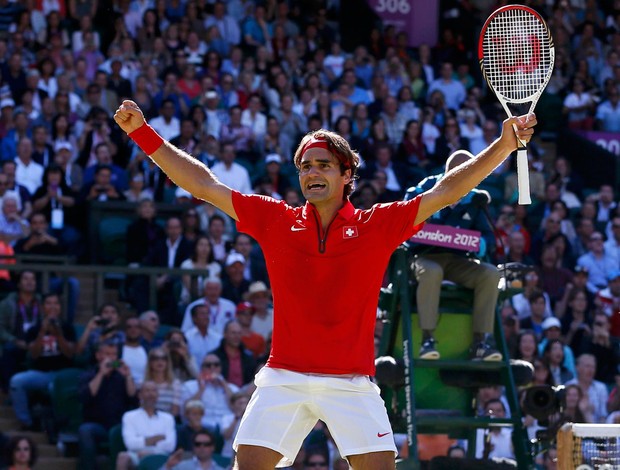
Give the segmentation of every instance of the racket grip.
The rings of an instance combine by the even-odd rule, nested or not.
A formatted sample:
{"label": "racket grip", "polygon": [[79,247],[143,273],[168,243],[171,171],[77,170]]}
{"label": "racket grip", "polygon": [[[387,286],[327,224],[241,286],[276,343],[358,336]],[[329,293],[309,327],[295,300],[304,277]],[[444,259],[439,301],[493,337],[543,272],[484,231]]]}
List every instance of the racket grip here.
{"label": "racket grip", "polygon": [[518,188],[518,203],[521,205],[527,205],[531,204],[530,188],[529,181],[529,169],[527,152],[526,148],[520,148],[517,152],[517,166]]}

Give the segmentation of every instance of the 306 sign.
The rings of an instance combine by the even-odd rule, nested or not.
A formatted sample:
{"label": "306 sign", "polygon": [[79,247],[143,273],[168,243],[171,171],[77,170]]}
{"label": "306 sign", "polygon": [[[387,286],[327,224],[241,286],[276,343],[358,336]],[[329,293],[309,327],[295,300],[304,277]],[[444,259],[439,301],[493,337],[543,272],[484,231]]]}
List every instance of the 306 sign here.
{"label": "306 sign", "polygon": [[380,13],[385,13],[383,12],[392,13],[409,14],[411,11],[411,5],[409,0],[375,0],[375,10]]}

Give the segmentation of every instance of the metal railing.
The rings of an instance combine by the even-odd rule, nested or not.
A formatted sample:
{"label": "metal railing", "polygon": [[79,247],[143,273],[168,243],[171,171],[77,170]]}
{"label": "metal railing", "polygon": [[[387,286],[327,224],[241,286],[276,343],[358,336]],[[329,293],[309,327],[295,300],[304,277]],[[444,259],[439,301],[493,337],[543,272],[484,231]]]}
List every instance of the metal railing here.
{"label": "metal railing", "polygon": [[[129,277],[140,276],[148,277],[148,302],[149,308],[156,309],[157,303],[157,292],[156,283],[157,277],[166,274],[170,276],[180,276],[184,275],[205,276],[208,272],[202,269],[186,269],[138,266],[134,267],[113,265],[88,265],[74,264],[72,257],[59,256],[17,255],[13,256],[0,256],[0,270],[7,270],[13,273],[25,271],[31,271],[40,276],[42,286],[48,286],[50,277],[57,276],[65,279],[71,276],[92,276],[94,280],[94,295],[92,299],[92,311],[96,310],[105,300],[105,280],[124,280]],[[9,264],[5,262],[6,258],[15,259],[15,264]],[[66,282],[63,296],[66,301],[67,290]]]}

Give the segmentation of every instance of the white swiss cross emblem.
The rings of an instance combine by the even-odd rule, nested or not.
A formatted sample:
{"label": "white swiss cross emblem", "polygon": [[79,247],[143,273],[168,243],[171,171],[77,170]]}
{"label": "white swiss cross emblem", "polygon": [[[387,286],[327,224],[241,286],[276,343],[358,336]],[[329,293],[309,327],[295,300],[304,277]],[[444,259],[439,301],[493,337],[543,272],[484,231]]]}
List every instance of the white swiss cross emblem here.
{"label": "white swiss cross emblem", "polygon": [[358,232],[357,227],[353,226],[346,226],[344,227],[343,228],[343,239],[347,239],[354,238],[358,237]]}

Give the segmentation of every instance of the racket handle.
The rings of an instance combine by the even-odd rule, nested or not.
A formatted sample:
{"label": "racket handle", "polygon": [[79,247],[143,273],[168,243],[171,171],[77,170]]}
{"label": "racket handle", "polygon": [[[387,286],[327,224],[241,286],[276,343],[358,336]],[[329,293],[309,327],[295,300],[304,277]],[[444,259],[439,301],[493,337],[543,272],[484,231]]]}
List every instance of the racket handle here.
{"label": "racket handle", "polygon": [[519,192],[518,203],[521,205],[527,205],[531,204],[530,188],[529,181],[529,169],[527,152],[526,148],[519,148],[517,152],[517,165],[518,187],[518,194]]}

